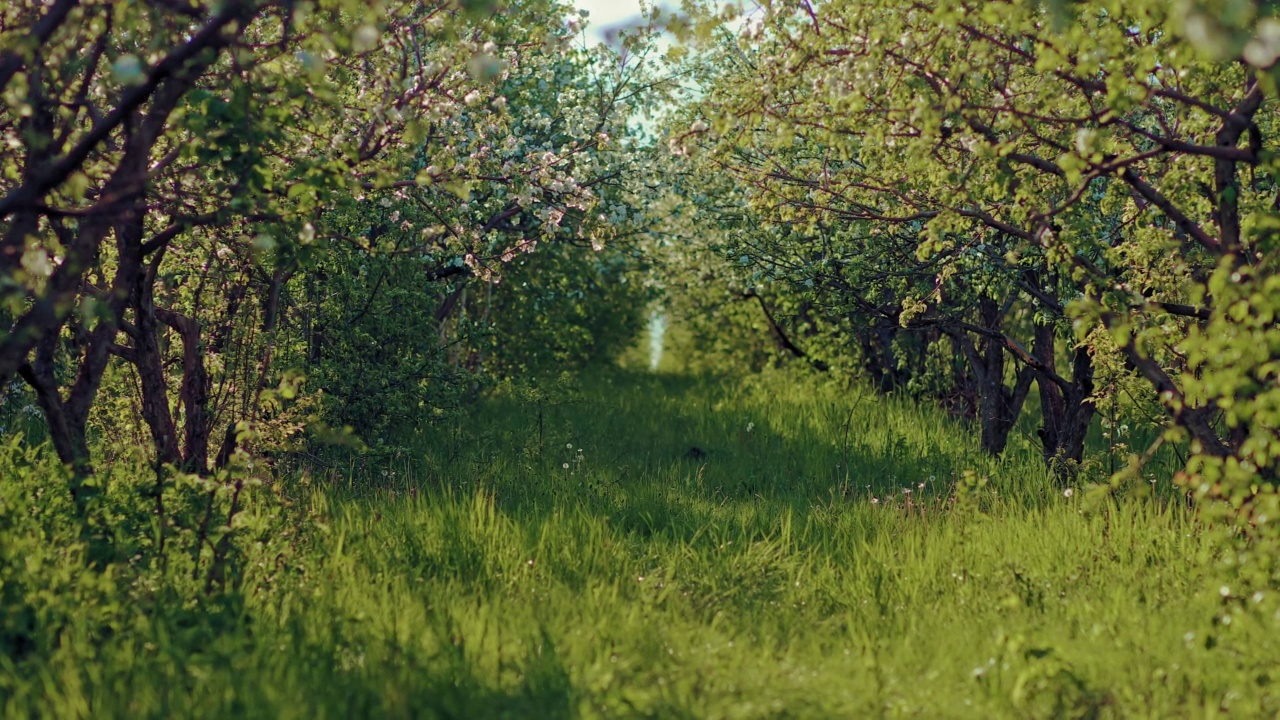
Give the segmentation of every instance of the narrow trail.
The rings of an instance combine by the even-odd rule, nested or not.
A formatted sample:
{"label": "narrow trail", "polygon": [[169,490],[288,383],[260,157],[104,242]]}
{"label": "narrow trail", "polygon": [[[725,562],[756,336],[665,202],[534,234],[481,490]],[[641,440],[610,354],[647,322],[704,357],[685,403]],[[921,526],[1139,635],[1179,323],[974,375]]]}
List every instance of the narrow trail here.
{"label": "narrow trail", "polygon": [[[20,561],[0,565],[0,634],[29,622],[61,622],[57,649],[27,649],[27,661],[0,654],[0,714],[18,717],[530,718],[1201,717],[1224,704],[1241,716],[1269,716],[1267,677],[1280,653],[1280,639],[1255,615],[1239,615],[1226,631],[1212,542],[1180,506],[1144,499],[1091,508],[1084,492],[1068,497],[1045,477],[1037,446],[1027,443],[996,462],[969,445],[971,434],[940,412],[806,377],[773,372],[736,380],[615,372],[486,395],[468,416],[438,424],[395,453],[297,476],[289,487],[260,487],[261,497],[236,519],[244,558],[226,592],[208,595],[182,550],[167,555],[172,566],[88,576],[25,510],[3,516],[31,527]],[[36,587],[32,567],[70,588],[41,616],[16,614],[12,588]],[[12,455],[0,454],[0,471],[17,471]]]}
{"label": "narrow trail", "polygon": [[[359,667],[340,681],[392,689],[412,705],[470,717],[857,717],[896,713],[934,717],[1055,717],[1096,713],[1178,715],[1228,676],[1209,653],[1184,641],[1213,615],[1204,566],[1186,562],[1203,548],[1182,517],[1153,503],[1122,507],[1114,517],[1082,512],[1080,503],[1034,489],[1035,447],[997,464],[963,447],[961,430],[945,417],[902,404],[775,376],[744,382],[617,374],[534,396],[494,398],[464,426],[441,428],[379,478],[375,492],[334,494],[328,511],[342,550],[325,558],[309,617],[365,618],[319,643],[359,649]],[[972,467],[991,476],[990,487],[951,501],[949,479]],[[1158,678],[1183,678],[1183,692],[1170,693]]]}

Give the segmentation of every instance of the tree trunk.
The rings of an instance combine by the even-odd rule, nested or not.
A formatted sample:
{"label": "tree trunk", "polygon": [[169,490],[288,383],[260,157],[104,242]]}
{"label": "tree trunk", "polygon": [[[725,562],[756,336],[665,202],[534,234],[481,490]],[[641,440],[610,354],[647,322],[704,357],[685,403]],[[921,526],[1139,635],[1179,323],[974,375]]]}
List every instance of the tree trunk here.
{"label": "tree trunk", "polygon": [[204,366],[204,349],[200,340],[200,327],[196,320],[173,311],[156,308],[155,312],[158,319],[178,332],[182,340],[183,352],[183,376],[179,398],[184,411],[184,431],[183,466],[186,471],[203,474],[208,472],[208,461],[210,434],[212,430],[212,419],[209,415],[208,404],[210,393],[209,377]]}
{"label": "tree trunk", "polygon": [[[1010,388],[1005,385],[1005,343],[997,338],[984,335],[976,346],[970,336],[962,331],[951,331],[952,336],[968,361],[976,381],[978,396],[978,418],[980,426],[980,445],[985,452],[998,457],[1007,447],[1008,438],[1021,413],[1035,373],[1028,367],[1020,368],[1015,377],[1014,387]],[[982,298],[979,303],[979,320],[983,329],[1000,334],[1004,311],[994,299]]]}
{"label": "tree trunk", "polygon": [[[1093,391],[1093,363],[1086,347],[1078,347],[1073,351],[1071,380],[1064,385],[1052,379],[1048,372],[1039,372],[1037,380],[1041,397],[1043,425],[1040,431],[1045,462],[1060,476],[1069,476],[1075,472],[1083,458],[1085,438],[1095,410],[1094,402],[1089,398]],[[1056,373],[1055,338],[1054,328],[1050,325],[1036,327],[1033,353],[1047,371]]]}
{"label": "tree trunk", "polygon": [[[44,293],[13,323],[7,336],[0,337],[0,384],[16,369],[35,390],[58,455],[80,479],[92,473],[86,435],[88,418],[126,309],[132,299],[136,307],[139,297],[136,284],[141,276],[148,161],[167,120],[198,74],[213,61],[212,57],[194,62],[159,85],[144,115],[136,107],[126,115],[122,157],[100,193],[114,202],[82,220],[74,235],[52,219],[50,223],[65,247],[64,259],[51,274]],[[79,300],[96,294],[86,284],[85,273],[96,261],[103,242],[114,231],[117,244],[116,270],[110,295],[105,299],[108,310],[98,321],[80,354],[76,378],[64,401],[53,369],[60,336]],[[154,329],[134,328],[135,349],[119,349],[118,355],[144,360],[144,350],[151,350],[159,372],[150,377],[140,371],[145,381],[163,377]],[[38,228],[20,211],[3,240],[0,269],[9,270],[16,242],[25,244],[28,232]],[[152,408],[156,423],[152,428],[160,453],[176,452],[176,439],[166,447],[161,427],[168,410],[167,401],[159,408]],[[139,325],[146,319],[154,326],[154,316],[140,312]],[[73,483],[72,496],[78,496],[80,482]],[[26,362],[33,349],[36,357],[33,362]],[[24,187],[35,188],[36,184],[28,181]],[[146,338],[152,347],[144,347]]]}
{"label": "tree trunk", "polygon": [[897,360],[893,346],[895,332],[893,328],[871,328],[868,334],[860,335],[864,367],[879,392],[886,394],[897,388],[900,384],[899,372],[897,368]]}
{"label": "tree trunk", "polygon": [[979,395],[978,384],[972,368],[966,358],[965,351],[961,337],[950,335],[953,354],[961,359],[960,363],[952,361],[952,387],[949,404],[953,412],[967,419],[974,419],[978,417],[979,411]]}
{"label": "tree trunk", "polygon": [[79,500],[77,488],[80,480],[92,473],[85,426],[75,421],[61,395],[55,375],[54,358],[58,341],[57,337],[44,337],[37,346],[34,362],[22,365],[18,372],[25,382],[36,392],[37,402],[43,413],[51,441],[60,461],[71,468],[76,481],[71,489],[73,500]]}
{"label": "tree trunk", "polygon": [[[99,314],[94,328],[86,333],[80,347],[68,348],[78,362],[76,377],[64,398],[55,373],[57,352],[63,346],[60,335],[67,322],[65,316],[36,341],[34,360],[19,367],[19,374],[35,390],[58,459],[72,468],[74,480],[70,494],[78,501],[81,500],[80,481],[93,473],[87,439],[88,418],[116,339],[121,320],[142,264],[141,238],[141,194],[132,194],[126,181],[117,183],[115,178],[107,185],[120,193],[122,209],[115,218],[117,264],[109,292],[104,297],[92,292],[87,283],[83,283],[82,294],[104,301],[106,311]],[[79,244],[100,244],[113,225],[111,218],[103,216],[84,221],[72,241]],[[53,225],[64,242],[70,244],[71,234],[61,225]],[[131,166],[123,162],[117,176]],[[124,231],[126,227],[136,228],[136,234]]]}
{"label": "tree trunk", "polygon": [[165,464],[180,465],[182,460],[180,452],[177,429],[169,404],[168,388],[160,345],[161,330],[154,303],[154,286],[155,274],[164,253],[162,249],[153,259],[134,291],[134,307],[137,332],[134,338],[134,358],[140,381],[142,398],[142,413],[151,431],[157,462]]}

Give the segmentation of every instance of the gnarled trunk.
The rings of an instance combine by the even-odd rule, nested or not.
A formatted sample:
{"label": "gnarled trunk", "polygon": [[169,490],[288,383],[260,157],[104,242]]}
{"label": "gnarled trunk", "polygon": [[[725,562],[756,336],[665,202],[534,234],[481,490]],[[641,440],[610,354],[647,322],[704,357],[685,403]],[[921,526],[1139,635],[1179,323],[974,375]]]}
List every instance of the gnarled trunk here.
{"label": "gnarled trunk", "polygon": [[981,449],[993,455],[1001,455],[1006,448],[1009,436],[1019,417],[1029,392],[1034,373],[1029,367],[1021,367],[1016,374],[1013,388],[1005,385],[1005,363],[1006,343],[1000,339],[1004,311],[994,299],[982,298],[979,303],[979,320],[984,331],[992,334],[982,336],[977,346],[968,334],[962,331],[951,331],[952,336],[959,345],[969,364],[976,381],[978,396],[978,418],[980,425]]}
{"label": "gnarled trunk", "polygon": [[154,277],[164,251],[155,257],[135,289],[133,305],[135,316],[136,331],[134,335],[133,358],[140,380],[142,414],[151,432],[157,463],[179,465],[182,461],[176,424],[169,405],[168,388],[160,342],[161,326],[154,303]]}
{"label": "gnarled trunk", "polygon": [[1036,327],[1033,353],[1046,370],[1036,373],[1042,405],[1043,425],[1039,432],[1043,445],[1043,452],[1046,463],[1060,475],[1070,475],[1083,459],[1085,438],[1096,408],[1090,397],[1093,391],[1093,364],[1087,348],[1082,346],[1074,349],[1072,357],[1072,378],[1065,382],[1060,376],[1056,379],[1048,373],[1056,374],[1055,335],[1051,324]]}

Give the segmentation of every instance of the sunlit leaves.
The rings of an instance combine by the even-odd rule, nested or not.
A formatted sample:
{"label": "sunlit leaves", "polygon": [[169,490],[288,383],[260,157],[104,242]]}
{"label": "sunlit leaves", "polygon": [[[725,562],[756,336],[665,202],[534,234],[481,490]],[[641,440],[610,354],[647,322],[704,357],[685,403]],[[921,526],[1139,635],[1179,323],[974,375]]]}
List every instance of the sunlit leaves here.
{"label": "sunlit leaves", "polygon": [[[1266,68],[1273,63],[1274,20],[1266,6],[1245,2],[980,3],[955,0],[924,8],[873,2],[831,2],[814,14],[797,5],[769,6],[756,21],[701,46],[706,94],[693,99],[714,134],[673,134],[682,155],[737,180],[742,207],[760,224],[730,234],[723,253],[731,260],[745,257],[758,275],[787,278],[798,297],[813,298],[813,287],[826,288],[822,302],[856,316],[870,308],[894,308],[906,322],[942,322],[946,312],[962,312],[979,296],[1009,297],[1033,307],[1037,321],[1073,312],[1079,338],[1092,338],[1100,367],[1122,367],[1106,354],[1123,354],[1159,390],[1175,422],[1198,426],[1201,449],[1235,453],[1233,468],[1265,468],[1253,450],[1278,427],[1266,412],[1232,415],[1253,439],[1217,439],[1203,419],[1219,409],[1266,398],[1268,385],[1229,379],[1273,366],[1269,342],[1245,329],[1271,311],[1262,289],[1231,301],[1227,288],[1203,284],[1225,262],[1233,289],[1274,275],[1274,256],[1255,248],[1275,248],[1274,197],[1277,175],[1266,149],[1276,129],[1273,80],[1265,74],[1255,88],[1249,65]],[[1186,352],[1203,347],[1222,361],[1190,381]],[[812,260],[814,254],[846,258],[835,272]],[[1097,341],[1105,327],[1115,342]]]}

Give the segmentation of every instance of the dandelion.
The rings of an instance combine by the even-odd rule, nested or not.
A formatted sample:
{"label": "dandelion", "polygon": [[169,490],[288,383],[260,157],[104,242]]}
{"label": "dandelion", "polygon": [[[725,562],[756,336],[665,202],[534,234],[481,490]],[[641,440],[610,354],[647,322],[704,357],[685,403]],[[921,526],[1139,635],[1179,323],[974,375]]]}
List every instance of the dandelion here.
{"label": "dandelion", "polygon": [[1071,498],[1074,494],[1074,488],[1066,488],[1063,492],[1063,496],[1066,498]]}
{"label": "dandelion", "polygon": [[571,443],[567,443],[566,445],[566,449],[572,449],[573,447]]}
{"label": "dandelion", "polygon": [[562,468],[567,470],[570,466],[569,463],[566,462],[562,464]]}
{"label": "dandelion", "polygon": [[753,432],[754,428],[755,427],[754,422],[748,422],[747,426],[746,427],[746,432],[750,433]]}

